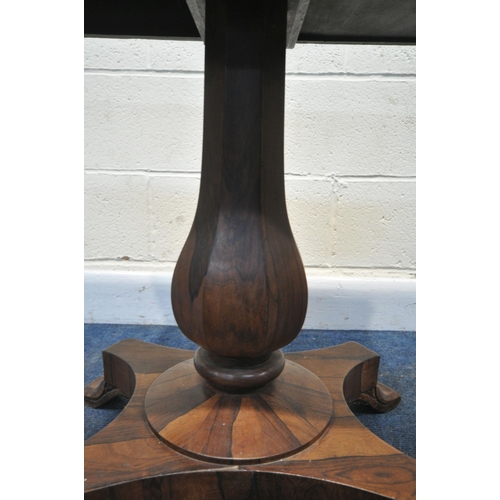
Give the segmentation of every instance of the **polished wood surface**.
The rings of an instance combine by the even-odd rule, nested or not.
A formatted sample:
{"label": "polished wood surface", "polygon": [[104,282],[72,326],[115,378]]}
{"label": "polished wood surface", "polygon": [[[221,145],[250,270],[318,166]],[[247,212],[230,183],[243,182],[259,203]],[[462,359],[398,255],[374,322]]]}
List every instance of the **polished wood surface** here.
{"label": "polished wood surface", "polygon": [[212,389],[196,371],[192,361],[185,361],[165,372],[154,381],[147,393],[145,403],[146,418],[152,430],[164,442],[179,452],[195,458],[217,463],[238,464],[247,464],[267,462],[296,453],[318,439],[327,427],[332,416],[332,402],[328,390],[321,380],[301,365],[288,361],[282,374],[263,388],[247,394],[230,394]]}
{"label": "polished wood surface", "polygon": [[[131,340],[121,342],[103,351],[104,376],[87,387],[84,400],[95,407],[118,394],[132,398],[123,412],[107,427],[88,440],[85,447],[85,486],[88,499],[267,498],[413,498],[415,494],[415,462],[377,438],[361,425],[350,412],[347,402],[361,398],[380,411],[389,411],[399,404],[400,396],[377,382],[379,356],[355,343],[326,349],[284,356],[280,349],[293,341],[301,329],[307,309],[307,285],[303,265],[290,228],[285,203],[283,153],[285,67],[287,0],[241,2],[232,0],[206,0],[204,125],[202,171],[198,205],[193,225],[177,264],[172,281],[172,303],[176,321],[185,335],[200,346],[196,354]],[[153,0],[123,2],[86,0],[86,28],[87,34],[120,34],[154,36],[180,36],[184,28],[164,12],[174,13],[173,0],[160,3]],[[342,25],[348,32],[350,20],[364,17],[362,4],[349,2]],[[324,33],[330,15],[315,23]],[[392,5],[392,14],[404,3],[382,0]],[[87,26],[97,20],[102,23],[96,32]],[[330,13],[331,3],[322,3],[322,10]]]}
{"label": "polished wood surface", "polygon": [[[244,498],[247,491],[249,498],[324,498],[359,499],[388,498],[409,499],[415,497],[415,461],[384,442],[363,426],[352,413],[347,403],[376,387],[379,358],[377,354],[353,342],[325,349],[287,354],[287,359],[309,370],[322,380],[329,391],[333,407],[333,417],[325,432],[312,444],[301,451],[283,459],[267,463],[248,465],[226,465],[194,459],[176,451],[162,442],[150,429],[144,411],[146,394],[153,383],[168,369],[192,358],[193,352],[163,347],[131,339],[120,342],[105,350],[103,354],[106,381],[124,393],[132,391],[130,402],[113,422],[85,442],[85,488],[87,499],[136,498],[140,499],[221,498]],[[173,399],[172,405],[178,404],[178,399]]]}
{"label": "polished wood surface", "polygon": [[86,500],[145,500],[158,499],[181,500],[322,500],[372,500],[387,499],[388,497],[357,489],[337,483],[331,483],[304,477],[253,471],[211,471],[192,474],[177,474],[146,479],[118,485],[86,494]]}
{"label": "polished wood surface", "polygon": [[[240,2],[209,0],[206,6],[205,94],[202,171],[198,204],[193,225],[177,263],[172,282],[172,304],[177,324],[186,336],[204,349],[195,358],[196,369],[213,385],[232,392],[244,391],[261,386],[278,376],[283,367],[283,356],[274,352],[293,341],[300,331],[307,310],[307,284],[303,265],[291,231],[286,209],[284,183],[284,101],[287,0]],[[269,369],[257,373],[252,367],[264,365]]]}

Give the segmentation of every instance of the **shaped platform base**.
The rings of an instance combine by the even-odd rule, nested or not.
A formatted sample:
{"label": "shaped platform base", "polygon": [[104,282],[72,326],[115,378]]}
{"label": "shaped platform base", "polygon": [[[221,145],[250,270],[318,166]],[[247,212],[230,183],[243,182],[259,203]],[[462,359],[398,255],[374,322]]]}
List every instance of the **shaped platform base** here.
{"label": "shaped platform base", "polygon": [[332,401],[327,388],[319,378],[300,365],[288,361],[279,377],[259,390],[245,394],[227,394],[211,388],[195,369],[194,363],[190,360],[179,364],[168,370],[155,380],[148,391],[145,402],[146,418],[151,428],[159,438],[175,450],[192,457],[216,463],[237,464],[247,464],[268,462],[296,453],[316,441],[327,428],[332,416]]}
{"label": "shaped platform base", "polygon": [[[174,374],[183,370],[194,380],[198,376],[191,371],[193,352],[165,347],[131,339],[115,344],[103,352],[104,378],[86,386],[86,403],[97,406],[111,391],[131,398],[127,406],[113,422],[85,442],[85,490],[87,500],[135,499],[139,500],[160,499],[255,500],[299,498],[304,499],[371,499],[388,498],[409,499],[415,497],[415,461],[384,442],[363,426],[354,416],[348,406],[349,402],[362,399],[379,411],[388,411],[396,406],[400,399],[395,392],[377,382],[379,359],[377,354],[354,342],[319,350],[286,354],[287,368],[273,385],[294,385],[302,378],[303,382],[290,392],[296,398],[275,396],[275,411],[262,406],[252,415],[262,414],[265,421],[271,414],[275,420],[272,425],[288,428],[288,441],[296,444],[289,449],[272,453],[269,442],[257,452],[252,448],[240,463],[237,452],[226,441],[217,439],[212,442],[222,444],[222,452],[176,451],[162,433],[170,424],[152,422],[167,409],[178,416],[171,423],[199,407],[176,394],[171,383],[163,384]],[[317,385],[319,409],[316,415],[301,407],[301,388],[307,388],[308,380],[321,382]],[[268,386],[267,393],[239,396],[238,411],[244,419],[246,407],[255,407],[251,400],[265,401],[271,391]],[[245,435],[254,437],[257,444],[268,437],[257,435],[261,425],[249,419]],[[198,430],[203,433],[212,425],[214,413],[207,412],[199,421]],[[221,400],[221,394],[201,388],[207,394],[203,404],[210,406]],[[155,399],[164,408],[158,413],[154,407],[154,397],[163,391],[173,391],[170,399]],[[302,435],[305,422],[313,423],[314,430]],[[230,463],[220,463],[214,455],[224,455]],[[329,394],[322,394],[324,386]],[[179,431],[169,436],[180,436]]]}

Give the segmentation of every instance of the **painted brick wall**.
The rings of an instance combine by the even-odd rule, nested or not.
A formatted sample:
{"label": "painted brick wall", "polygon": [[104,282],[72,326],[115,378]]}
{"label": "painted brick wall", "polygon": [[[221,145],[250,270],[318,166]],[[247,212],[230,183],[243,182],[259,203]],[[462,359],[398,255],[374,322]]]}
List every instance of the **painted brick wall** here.
{"label": "painted brick wall", "polygon": [[[347,275],[413,277],[415,267],[415,47],[299,44],[287,53],[285,156],[287,206],[295,238],[309,273]],[[201,166],[204,45],[200,42],[141,40],[85,39],[85,256],[87,269],[172,269],[187,236],[196,208]]]}

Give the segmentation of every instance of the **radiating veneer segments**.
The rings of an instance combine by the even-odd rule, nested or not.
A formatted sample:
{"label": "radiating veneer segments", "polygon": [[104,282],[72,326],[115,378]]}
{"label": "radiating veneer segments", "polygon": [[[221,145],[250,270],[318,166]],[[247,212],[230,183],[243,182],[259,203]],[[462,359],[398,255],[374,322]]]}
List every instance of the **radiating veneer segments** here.
{"label": "radiating veneer segments", "polygon": [[[362,386],[361,379],[376,379],[377,364],[369,362],[377,353],[352,342],[338,346],[314,351],[286,354],[288,366],[291,359],[305,364],[327,383],[333,405],[333,416],[326,429],[312,444],[278,461],[254,464],[240,464],[237,470],[233,466],[194,459],[169,447],[153,434],[145,419],[144,404],[145,394],[160,375],[135,373],[136,385],[130,403],[112,423],[85,443],[85,486],[87,500],[127,499],[131,498],[148,500],[160,494],[171,500],[179,498],[231,499],[242,498],[261,500],[286,498],[317,499],[370,500],[384,498],[415,499],[415,460],[398,451],[374,435],[355,418],[344,399],[345,380],[350,380],[350,392]],[[109,349],[132,366],[146,367],[147,363],[137,359],[137,352],[146,353],[156,367],[162,362],[168,366],[189,365],[192,361],[178,363],[180,356],[193,356],[192,352],[166,348],[135,341],[122,341]],[[211,421],[212,442],[234,432],[215,423],[236,422],[244,426],[248,442],[254,440],[260,433],[252,416],[246,418],[242,403],[225,408],[234,415],[219,418],[218,399],[213,397],[212,412],[207,412],[205,418]],[[276,394],[272,411],[299,441],[305,438],[294,427],[295,420],[305,419],[309,425],[316,426],[313,415],[302,409],[280,389]],[[283,385],[295,390],[302,385],[305,393],[314,393],[314,383],[302,377],[300,371],[294,371]],[[184,390],[181,377],[175,377],[174,393]],[[282,382],[281,376],[269,386],[276,390]],[[222,444],[217,453],[221,454],[229,449]],[[268,396],[259,391],[262,402]],[[230,398],[240,398],[233,395],[224,395]]]}
{"label": "radiating veneer segments", "polygon": [[213,390],[195,370],[192,361],[185,361],[168,370],[154,381],[147,393],[145,403],[146,419],[157,436],[174,449],[189,456],[218,463],[250,463],[265,462],[297,452],[318,439],[328,426],[332,416],[332,398],[326,387],[316,376],[296,363],[288,362],[283,372],[277,379],[258,390],[247,394],[229,394]]}

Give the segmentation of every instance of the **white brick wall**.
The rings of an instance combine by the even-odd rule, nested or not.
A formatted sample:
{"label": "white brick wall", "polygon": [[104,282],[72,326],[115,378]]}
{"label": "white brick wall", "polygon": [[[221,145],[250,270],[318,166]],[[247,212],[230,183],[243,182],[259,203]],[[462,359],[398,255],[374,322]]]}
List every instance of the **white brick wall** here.
{"label": "white brick wall", "polygon": [[[415,272],[415,47],[299,44],[287,53],[285,159],[287,204],[293,231],[308,273],[319,275],[412,278]],[[85,256],[87,269],[171,271],[186,238],[195,212],[200,177],[202,133],[204,45],[200,42],[145,40],[87,39],[85,43]]]}

